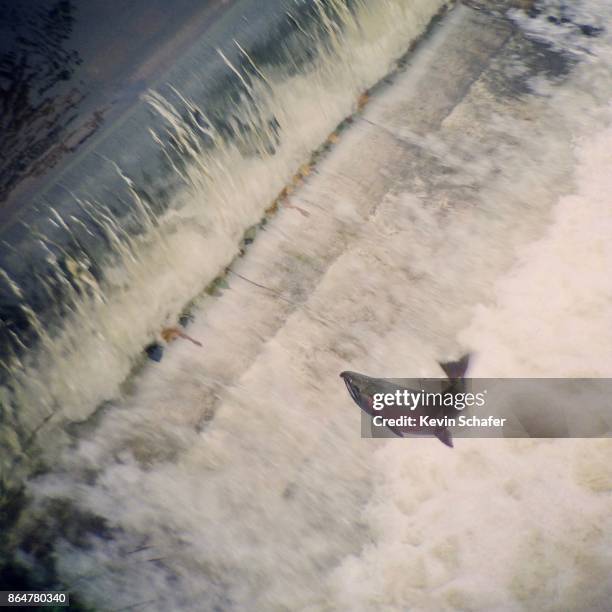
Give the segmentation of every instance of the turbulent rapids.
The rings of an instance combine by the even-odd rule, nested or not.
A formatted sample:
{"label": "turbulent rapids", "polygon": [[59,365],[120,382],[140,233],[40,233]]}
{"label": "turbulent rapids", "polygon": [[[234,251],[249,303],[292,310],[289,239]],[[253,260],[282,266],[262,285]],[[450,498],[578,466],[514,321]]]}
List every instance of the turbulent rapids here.
{"label": "turbulent rapids", "polygon": [[[472,352],[470,377],[611,377],[612,368],[612,217],[609,204],[612,133],[612,10],[604,0],[458,3],[427,0],[340,0],[296,2],[229,2],[216,21],[134,102],[39,184],[31,201],[3,215],[0,231],[1,455],[2,565],[20,588],[67,590],[80,610],[606,610],[612,595],[612,445],[609,440],[462,439],[451,452],[435,439],[379,440],[360,438],[359,416],[337,374],[351,369],[380,377],[440,377],[439,363]],[[196,340],[168,343],[159,362],[147,359],[145,349],[164,328]]]}

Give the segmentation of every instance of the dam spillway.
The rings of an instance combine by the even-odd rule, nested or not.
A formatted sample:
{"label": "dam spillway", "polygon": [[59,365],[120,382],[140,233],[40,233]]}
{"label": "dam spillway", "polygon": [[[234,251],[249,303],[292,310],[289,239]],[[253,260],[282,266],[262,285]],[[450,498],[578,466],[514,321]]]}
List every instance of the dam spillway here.
{"label": "dam spillway", "polygon": [[[155,200],[156,179],[130,174],[127,132],[122,160],[96,151],[93,186],[120,186],[126,222],[104,203],[62,186],[77,210],[88,210],[104,230],[103,275],[64,247],[52,262],[74,278],[63,285],[62,304],[42,327],[28,357],[12,348],[3,435],[13,446],[3,457],[7,486],[28,476],[25,505],[10,530],[22,564],[41,574],[52,564],[58,581],[94,609],[381,609],[601,609],[609,597],[609,546],[600,531],[610,517],[609,440],[466,440],[451,456],[436,441],[364,441],[337,374],[348,366],[382,376],[438,375],[436,360],[470,347],[477,355],[472,376],[609,376],[610,284],[602,280],[610,257],[606,192],[610,137],[610,48],[604,3],[584,2],[566,25],[552,2],[531,16],[518,9],[494,11],[484,3],[453,6],[429,27],[442,5],[389,1],[383,10],[366,3],[329,3],[336,12],[319,14],[313,32],[322,32],[320,57],[297,66],[289,79],[283,66],[263,68],[253,58],[248,79],[226,53],[218,57],[240,82],[236,119],[225,137],[190,92],[169,83],[146,94],[147,121],[136,137],[160,148],[169,177],[165,205]],[[187,343],[169,345],[161,363],[142,362],[141,350],[159,326],[174,321],[190,301],[188,333],[203,342],[204,350]],[[63,210],[46,218],[71,235],[79,223]],[[14,296],[24,296],[17,274],[5,272]],[[361,93],[379,81],[366,104],[356,105]],[[269,216],[276,195],[299,175]],[[32,532],[45,542],[44,553],[31,545]],[[599,36],[584,35],[584,25],[598,28]]]}

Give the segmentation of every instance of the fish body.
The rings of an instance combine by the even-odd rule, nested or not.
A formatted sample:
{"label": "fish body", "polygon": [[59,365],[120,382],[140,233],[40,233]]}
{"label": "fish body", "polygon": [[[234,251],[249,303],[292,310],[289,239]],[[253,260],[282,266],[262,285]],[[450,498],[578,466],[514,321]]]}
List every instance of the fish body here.
{"label": "fish body", "polygon": [[[392,421],[406,415],[413,417],[412,424],[404,424],[399,426],[386,424],[387,428],[397,436],[402,437],[409,435],[431,435],[436,437],[447,446],[453,447],[452,435],[445,423],[445,418],[455,416],[457,411],[454,405],[446,405],[441,401],[428,402],[426,406],[423,402],[411,408],[395,405],[377,408],[375,398],[390,394],[403,394],[418,395],[423,389],[409,389],[388,379],[375,378],[346,370],[340,374],[352,399],[364,412],[373,417],[379,415]],[[465,389],[465,375],[469,362],[469,355],[464,355],[459,361],[439,364],[449,379],[432,392],[444,396],[450,394],[463,393]],[[423,419],[427,423],[431,420],[436,420],[436,425],[423,424]]]}

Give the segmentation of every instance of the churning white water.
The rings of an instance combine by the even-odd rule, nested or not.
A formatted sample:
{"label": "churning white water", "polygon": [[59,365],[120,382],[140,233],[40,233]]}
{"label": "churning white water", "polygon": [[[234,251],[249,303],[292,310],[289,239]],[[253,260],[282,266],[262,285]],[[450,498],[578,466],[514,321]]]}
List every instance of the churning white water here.
{"label": "churning white water", "polygon": [[[103,516],[105,527],[83,538],[58,534],[54,544],[59,575],[69,589],[97,609],[198,610],[609,610],[612,597],[612,447],[610,440],[458,440],[452,451],[433,439],[361,440],[358,415],[337,375],[346,368],[378,376],[437,376],[437,361],[468,349],[475,353],[471,376],[607,377],[612,373],[611,191],[612,139],[612,31],[585,38],[572,23],[612,24],[612,13],[606,3],[594,0],[574,9],[571,22],[552,24],[545,13],[531,20],[516,12],[514,30],[505,22],[462,6],[453,10],[392,84],[380,92],[274,220],[262,231],[245,257],[233,265],[221,295],[201,300],[188,333],[205,343],[204,350],[187,343],[170,345],[162,362],[146,367],[118,400],[101,410],[95,422],[82,423],[77,446],[63,453],[54,471],[31,482],[31,521],[44,521],[51,499],[71,500],[75,526],[83,515]],[[568,76],[548,75],[527,65],[534,40],[571,50],[581,63]],[[504,92],[508,82],[523,75],[521,94]]]}

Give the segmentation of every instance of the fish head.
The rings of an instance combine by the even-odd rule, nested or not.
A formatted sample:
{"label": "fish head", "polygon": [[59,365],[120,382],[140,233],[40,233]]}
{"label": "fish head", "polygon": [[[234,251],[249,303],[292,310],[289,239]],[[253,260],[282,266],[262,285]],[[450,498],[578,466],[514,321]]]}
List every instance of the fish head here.
{"label": "fish head", "polygon": [[349,371],[343,371],[340,375],[344,382],[351,397],[357,405],[369,414],[373,414],[373,399],[371,390],[369,388],[371,385],[371,378],[358,373]]}

